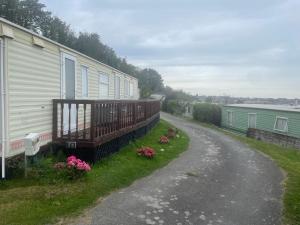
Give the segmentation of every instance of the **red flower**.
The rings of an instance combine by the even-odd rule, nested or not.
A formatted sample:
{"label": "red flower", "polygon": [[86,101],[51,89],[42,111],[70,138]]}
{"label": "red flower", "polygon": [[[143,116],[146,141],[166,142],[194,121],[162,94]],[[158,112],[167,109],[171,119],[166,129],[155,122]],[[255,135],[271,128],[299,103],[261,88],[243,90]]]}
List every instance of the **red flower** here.
{"label": "red flower", "polygon": [[168,137],[164,136],[161,136],[159,141],[161,144],[165,144],[169,143],[169,141]]}
{"label": "red flower", "polygon": [[155,150],[150,147],[143,147],[139,149],[137,149],[137,153],[139,156],[143,156],[147,158],[153,158],[155,154]]}

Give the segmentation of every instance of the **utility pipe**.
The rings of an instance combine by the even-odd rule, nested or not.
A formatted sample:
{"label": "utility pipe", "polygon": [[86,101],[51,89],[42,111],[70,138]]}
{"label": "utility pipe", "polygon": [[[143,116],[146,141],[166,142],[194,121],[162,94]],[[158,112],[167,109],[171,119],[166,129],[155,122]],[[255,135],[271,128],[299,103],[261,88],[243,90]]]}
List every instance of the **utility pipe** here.
{"label": "utility pipe", "polygon": [[5,149],[6,144],[5,127],[4,122],[5,124],[5,103],[4,105],[5,99],[4,78],[4,61],[3,52],[4,54],[3,47],[3,41],[1,38],[0,43],[0,77],[1,101],[1,132],[2,136],[1,134],[2,156],[2,179],[6,178],[5,177],[5,153],[6,147]]}

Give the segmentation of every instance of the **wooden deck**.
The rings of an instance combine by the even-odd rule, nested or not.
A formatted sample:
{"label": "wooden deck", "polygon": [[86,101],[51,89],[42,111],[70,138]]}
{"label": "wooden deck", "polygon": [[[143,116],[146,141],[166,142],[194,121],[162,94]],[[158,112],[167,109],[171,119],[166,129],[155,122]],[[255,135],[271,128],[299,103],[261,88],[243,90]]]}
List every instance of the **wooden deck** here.
{"label": "wooden deck", "polygon": [[96,147],[147,125],[152,121],[159,116],[160,106],[160,102],[151,100],[145,101],[113,100],[109,101],[93,100],[75,100],[53,99],[53,142],[59,144],[66,145],[72,148],[77,148]]}

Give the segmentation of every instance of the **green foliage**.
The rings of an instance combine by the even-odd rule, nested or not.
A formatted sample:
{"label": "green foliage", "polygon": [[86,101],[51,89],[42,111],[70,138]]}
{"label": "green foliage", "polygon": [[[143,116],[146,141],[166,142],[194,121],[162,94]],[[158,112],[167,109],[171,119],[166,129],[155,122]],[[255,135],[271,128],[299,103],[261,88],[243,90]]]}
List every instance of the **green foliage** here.
{"label": "green foliage", "polygon": [[163,81],[160,74],[156,71],[152,69],[145,69],[139,72],[139,79],[141,91],[141,97],[144,98],[149,96],[153,93],[155,93],[162,92],[164,87],[163,86]]}
{"label": "green foliage", "polygon": [[205,102],[207,103],[211,103],[209,104],[213,103],[213,97],[209,96],[210,97],[206,97]]}
{"label": "green foliage", "polygon": [[24,175],[24,155],[21,155],[17,156],[7,160],[7,165],[6,163],[7,169],[7,177],[11,178],[16,177],[23,177]]}
{"label": "green foliage", "polygon": [[60,170],[58,170],[54,167],[56,163],[60,162],[61,161],[65,161],[66,157],[62,151],[59,151],[57,155],[54,155],[46,157],[42,156],[38,157],[32,162],[31,163],[29,159],[29,164],[27,170],[27,176],[25,179],[31,181],[29,182],[38,183],[42,185],[45,185],[65,183],[69,181],[69,175],[66,171]]}
{"label": "green foliage", "polygon": [[175,90],[167,86],[166,86],[163,91],[163,92],[165,95],[165,99],[162,105],[162,110],[169,113],[177,115],[182,115],[185,111],[185,107],[187,103],[193,100],[193,96],[184,92],[180,90]]}
{"label": "green foliage", "polygon": [[165,94],[167,102],[169,100],[175,100],[175,99],[183,102],[190,101],[192,101],[194,99],[192,95],[186,93],[181,90],[175,90],[170,87],[166,86],[163,92]]}
{"label": "green foliage", "polygon": [[41,27],[41,21],[45,20],[45,16],[49,14],[48,12],[42,10],[46,6],[37,0],[26,0],[22,1],[18,0],[1,0],[0,3],[0,16],[15,23],[19,24],[19,25],[32,30],[36,32],[39,31],[40,25]]}
{"label": "green foliage", "polygon": [[[95,164],[91,172],[87,174],[85,180],[68,181],[60,184],[58,183],[54,184],[40,183],[35,180],[18,179],[14,180],[0,181],[0,209],[0,224],[48,224],[55,221],[58,217],[60,217],[76,213],[77,214],[85,208],[96,202],[100,198],[118,189],[129,185],[135,180],[144,176],[148,175],[156,169],[166,165],[186,149],[188,145],[188,137],[179,130],[179,137],[171,140],[169,144],[163,146],[164,151],[159,150],[163,147],[158,141],[161,135],[165,133],[170,125],[162,120],[158,125],[151,130],[146,136],[133,142],[124,148],[119,152],[110,156]],[[150,146],[156,150],[156,156],[151,160],[136,156],[136,149],[144,146]],[[6,183],[1,186],[1,182]],[[63,222],[61,224],[68,224]]]}
{"label": "green foliage", "polygon": [[55,172],[53,168],[53,159],[51,158],[43,158],[38,160],[31,165],[28,166],[28,175],[27,179],[35,179],[40,181],[38,182],[52,183],[55,179]]}
{"label": "green foliage", "polygon": [[54,157],[54,163],[66,161],[66,157],[67,158],[65,153],[64,153],[63,149],[60,149],[55,153],[53,159]]}
{"label": "green foliage", "polygon": [[176,115],[181,115],[185,112],[185,108],[184,104],[177,100],[165,100],[162,107],[163,111]]}
{"label": "green foliage", "polygon": [[205,103],[198,103],[200,104],[195,104],[193,110],[193,118],[198,121],[202,122],[209,123],[213,124],[217,126],[220,126],[221,120],[221,107],[217,105],[213,104]]}

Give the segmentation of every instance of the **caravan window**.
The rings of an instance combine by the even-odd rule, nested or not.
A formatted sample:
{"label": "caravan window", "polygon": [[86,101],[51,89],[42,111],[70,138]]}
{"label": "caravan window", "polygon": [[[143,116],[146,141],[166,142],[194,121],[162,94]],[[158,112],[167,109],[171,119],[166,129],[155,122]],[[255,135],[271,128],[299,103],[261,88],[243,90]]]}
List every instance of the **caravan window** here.
{"label": "caravan window", "polygon": [[115,76],[115,99],[120,99],[120,77],[119,76]]}
{"label": "caravan window", "polygon": [[282,117],[277,117],[275,122],[274,129],[275,130],[283,132],[287,132],[288,130],[288,118]]}
{"label": "caravan window", "polygon": [[82,76],[82,97],[88,97],[88,68],[84,66],[82,66],[81,74]]}
{"label": "caravan window", "polygon": [[131,98],[133,97],[134,93],[134,87],[132,82],[130,82],[129,85],[129,94]]}
{"label": "caravan window", "polygon": [[128,98],[129,96],[129,82],[126,78],[124,81],[124,92],[125,98]]}
{"label": "caravan window", "polygon": [[99,97],[102,98],[108,98],[109,96],[109,76],[107,74],[101,73],[99,76]]}

